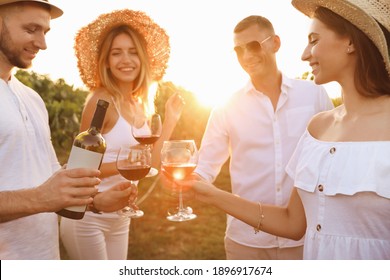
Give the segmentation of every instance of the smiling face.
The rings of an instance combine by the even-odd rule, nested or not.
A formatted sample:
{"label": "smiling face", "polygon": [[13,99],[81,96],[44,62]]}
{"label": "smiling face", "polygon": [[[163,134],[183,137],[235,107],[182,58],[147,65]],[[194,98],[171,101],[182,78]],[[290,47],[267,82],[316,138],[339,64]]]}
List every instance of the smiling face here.
{"label": "smiling face", "polygon": [[[261,28],[258,25],[254,24],[247,28],[234,34],[234,45],[236,49],[241,51],[236,52],[238,60],[241,66],[249,75],[253,79],[260,77],[263,77],[276,68],[276,59],[275,52],[279,49],[280,43],[279,37],[275,35],[267,29]],[[252,42],[262,42],[259,48],[250,48]],[[242,48],[236,48],[240,46]]]}
{"label": "smiling face", "polygon": [[50,14],[48,10],[38,5],[30,4],[19,7],[10,7],[1,11],[0,24],[0,61],[2,65],[7,65],[7,67],[10,71],[13,67],[23,68],[27,68],[31,66],[33,60],[38,52],[47,48],[45,38],[46,33],[50,30]]}
{"label": "smiling face", "polygon": [[314,18],[310,27],[308,38],[308,43],[302,55],[302,60],[309,62],[309,63],[312,68],[312,73],[314,76],[314,81],[318,84],[322,84],[334,81],[341,83],[345,80],[346,77],[352,77],[355,69],[354,47],[347,36],[343,36],[339,35],[330,29],[323,23],[319,20]]}
{"label": "smiling face", "polygon": [[136,47],[132,39],[129,35],[124,33],[121,33],[115,37],[112,43],[108,58],[108,67],[118,84],[132,84],[140,74],[141,66],[141,61],[138,54]]}

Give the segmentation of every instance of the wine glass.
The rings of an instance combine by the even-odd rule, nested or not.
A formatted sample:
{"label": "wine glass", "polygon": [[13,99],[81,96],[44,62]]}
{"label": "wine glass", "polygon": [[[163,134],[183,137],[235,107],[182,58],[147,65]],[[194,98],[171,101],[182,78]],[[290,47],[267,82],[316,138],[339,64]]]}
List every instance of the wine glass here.
{"label": "wine glass", "polygon": [[[117,154],[116,165],[117,169],[122,176],[134,184],[138,181],[147,176],[151,168],[151,153],[149,145],[134,145],[136,146],[125,147],[121,147]],[[144,215],[143,211],[134,209],[130,206],[127,206],[117,212],[121,216],[132,218],[138,218]]]}
{"label": "wine glass", "polygon": [[145,119],[141,119],[140,117],[135,117],[134,124],[136,124],[132,126],[132,134],[136,141],[144,145],[152,145],[158,140],[161,135],[162,129],[162,124],[160,115],[156,113],[147,115]]}
{"label": "wine glass", "polygon": [[[173,184],[175,184],[175,180],[182,180],[193,172],[197,164],[198,158],[198,153],[196,145],[194,140],[171,140],[169,141],[164,141],[163,146],[161,152],[161,161],[163,170],[173,179]],[[190,207],[185,208],[183,204],[182,187],[179,187],[179,204],[176,213],[170,214],[167,216],[167,220],[179,222],[195,219],[197,216],[193,213]]]}
{"label": "wine glass", "polygon": [[[132,134],[136,141],[141,144],[149,146],[152,150],[152,145],[160,138],[162,131],[162,123],[160,115],[155,113],[145,116],[136,116],[134,120],[134,124],[132,127]],[[152,167],[148,176],[153,176],[158,174],[158,170]]]}

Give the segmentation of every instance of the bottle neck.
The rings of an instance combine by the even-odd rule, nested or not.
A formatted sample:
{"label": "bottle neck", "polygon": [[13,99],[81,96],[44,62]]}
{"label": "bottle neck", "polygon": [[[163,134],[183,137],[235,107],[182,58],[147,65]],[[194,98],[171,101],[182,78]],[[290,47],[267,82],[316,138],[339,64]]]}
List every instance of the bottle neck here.
{"label": "bottle neck", "polygon": [[89,130],[92,131],[97,131],[97,133],[100,133],[102,128],[106,112],[107,108],[108,107],[102,106],[101,106],[98,104],[95,111]]}

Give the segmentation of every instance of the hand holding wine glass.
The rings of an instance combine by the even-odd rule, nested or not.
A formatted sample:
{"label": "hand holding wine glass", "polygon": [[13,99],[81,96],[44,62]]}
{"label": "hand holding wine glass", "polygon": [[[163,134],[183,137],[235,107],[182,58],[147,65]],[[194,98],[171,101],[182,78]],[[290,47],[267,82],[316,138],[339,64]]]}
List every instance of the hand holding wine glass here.
{"label": "hand holding wine glass", "polygon": [[[116,163],[119,173],[133,184],[136,185],[136,181],[138,181],[147,176],[150,170],[151,166],[151,153],[149,145],[134,145],[136,146],[125,147],[121,147],[118,153]],[[132,218],[138,218],[143,216],[143,211],[134,209],[130,206],[128,206],[118,211],[119,215]]]}
{"label": "hand holding wine glass", "polygon": [[[197,164],[198,157],[198,153],[196,145],[194,140],[173,140],[169,141],[164,141],[163,146],[161,152],[161,157],[162,167],[165,173],[169,175],[173,180],[182,180],[193,172]],[[190,207],[185,208],[183,204],[182,188],[179,185],[179,204],[177,212],[168,216],[167,219],[171,221],[175,221],[180,222],[184,221],[191,220],[197,217],[192,211]]]}

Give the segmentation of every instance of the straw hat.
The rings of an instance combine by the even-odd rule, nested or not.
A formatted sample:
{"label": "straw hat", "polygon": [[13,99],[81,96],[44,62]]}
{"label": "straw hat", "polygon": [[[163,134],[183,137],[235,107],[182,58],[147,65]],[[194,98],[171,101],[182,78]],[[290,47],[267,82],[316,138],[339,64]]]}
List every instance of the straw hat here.
{"label": "straw hat", "polygon": [[52,20],[53,19],[59,17],[63,14],[63,11],[59,8],[52,4],[47,1],[49,0],[0,0],[0,6],[2,5],[14,3],[19,2],[35,2],[42,3],[49,6],[50,8],[50,12]]}
{"label": "straw hat", "polygon": [[80,29],[75,38],[75,53],[78,60],[78,66],[81,78],[86,86],[93,90],[97,88],[100,84],[98,72],[98,57],[100,46],[106,35],[112,28],[123,25],[127,25],[136,31],[145,39],[147,52],[149,58],[152,80],[157,81],[161,79],[165,73],[170,54],[170,50],[169,37],[165,31],[143,12],[125,9],[123,10],[117,10],[109,13],[103,14],[86,26]]}
{"label": "straw hat", "polygon": [[390,76],[390,70],[389,47],[386,42],[386,39],[383,32],[378,23],[378,22],[390,32],[390,4],[389,0],[292,0],[292,5],[307,16],[312,17],[317,7],[321,6],[326,8],[341,16],[353,24],[367,35],[373,42],[379,50],[384,60],[387,71]]}

